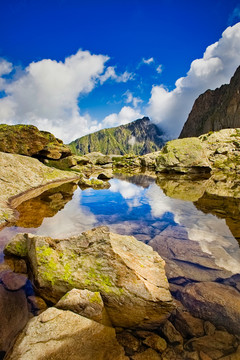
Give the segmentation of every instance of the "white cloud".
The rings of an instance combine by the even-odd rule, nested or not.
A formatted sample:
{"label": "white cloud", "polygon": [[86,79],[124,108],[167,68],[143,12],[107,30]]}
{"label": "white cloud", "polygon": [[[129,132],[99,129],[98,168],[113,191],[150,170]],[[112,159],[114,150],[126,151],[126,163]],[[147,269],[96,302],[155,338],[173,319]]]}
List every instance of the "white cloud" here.
{"label": "white cloud", "polygon": [[12,64],[4,59],[0,59],[0,76],[8,74],[12,71],[13,67]]}
{"label": "white cloud", "polygon": [[[105,63],[109,60],[109,56],[91,54],[91,52],[79,50],[77,53],[66,58],[64,62],[47,59],[32,63],[16,78],[6,80],[0,77],[0,88],[5,91],[6,96],[0,99],[0,121],[9,124],[23,123],[36,125],[39,129],[53,132],[53,134],[67,142],[91,132],[99,130],[102,127],[87,114],[81,114],[78,103],[79,97],[90,92],[100,82],[101,84],[105,81],[110,78],[118,82],[127,82],[133,75],[126,72],[117,76],[113,67],[108,67],[104,73],[105,67]],[[0,60],[0,75],[6,74],[12,71],[12,65],[4,60]]]}
{"label": "white cloud", "polygon": [[128,144],[132,146],[133,147],[135,145],[136,141],[136,137],[134,136],[130,136],[132,137],[128,140]]}
{"label": "white cloud", "polygon": [[197,209],[191,201],[185,201],[168,197],[163,192],[156,184],[152,184],[146,192],[151,210],[152,215],[157,218],[162,217],[164,213],[169,212],[173,214],[176,223],[184,227],[188,234],[189,241],[190,240],[198,242],[202,251],[213,255],[216,264],[234,273],[238,273],[240,270],[240,263],[232,255],[232,249],[233,245],[239,256],[240,254],[237,242],[231,233],[224,219],[220,219],[211,214],[206,214]]}
{"label": "white cloud", "polygon": [[238,66],[240,65],[240,22],[224,31],[220,40],[208,47],[204,53],[203,58],[194,60],[186,76],[179,79],[176,82],[174,90],[169,91],[162,85],[152,87],[151,97],[149,101],[149,107],[145,110],[155,123],[160,125],[172,138],[178,137],[183,125],[187,118],[195,99],[202,93],[208,89],[214,89],[228,82]]}
{"label": "white cloud", "polygon": [[163,68],[161,64],[156,68],[157,73],[161,74],[163,70]]}
{"label": "white cloud", "polygon": [[13,69],[13,68],[12,64],[4,59],[0,59],[0,91],[4,90],[5,86],[6,86],[6,82],[4,78],[1,77],[4,75],[10,74]]}
{"label": "white cloud", "polygon": [[152,57],[148,59],[144,59],[143,57],[142,61],[143,63],[148,65],[154,62],[154,58]]}
{"label": "white cloud", "polygon": [[115,67],[111,66],[110,65],[102,76],[100,76],[100,81],[101,85],[103,83],[109,79],[115,80],[117,82],[124,82],[124,83],[128,81],[133,79],[134,78],[134,74],[126,71],[123,73],[119,75],[117,75],[115,71]]}
{"label": "white cloud", "polygon": [[139,111],[138,109],[133,109],[132,107],[128,106],[124,106],[120,111],[119,113],[115,113],[111,114],[104,118],[103,123],[102,122],[103,127],[113,127],[126,124],[130,122],[139,118],[142,118],[143,116]]}
{"label": "white cloud", "polygon": [[128,104],[132,103],[134,108],[135,108],[139,105],[137,104],[144,102],[138,97],[134,97],[132,93],[128,90],[124,93],[125,98],[126,96],[125,102]]}

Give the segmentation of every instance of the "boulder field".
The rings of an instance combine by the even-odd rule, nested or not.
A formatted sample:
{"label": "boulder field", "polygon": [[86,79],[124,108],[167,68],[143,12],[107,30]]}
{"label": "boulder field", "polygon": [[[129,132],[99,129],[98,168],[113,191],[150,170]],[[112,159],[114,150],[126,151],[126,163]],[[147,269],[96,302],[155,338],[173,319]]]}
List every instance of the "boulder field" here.
{"label": "boulder field", "polygon": [[[164,268],[165,263],[157,253],[150,247],[138,241],[133,237],[114,234],[110,232],[107,227],[99,227],[73,237],[64,239],[55,239],[27,234],[17,234],[5,248],[4,253],[17,259],[24,259],[27,264],[29,278],[32,279],[35,291],[52,306],[43,312],[39,311],[37,316],[30,320],[17,338],[12,349],[7,355],[6,359],[58,359],[69,356],[73,359],[100,360],[111,359],[122,360],[129,359],[125,353],[126,340],[124,335],[120,336],[123,343],[117,340],[115,329],[142,329],[149,332],[145,338],[145,347],[151,348],[153,353],[163,352],[167,349],[166,341],[150,331],[158,327],[165,322],[170,315],[174,308]],[[26,278],[20,276],[19,280],[15,280],[17,291],[22,291],[21,287],[26,286]],[[7,281],[8,277],[15,276],[6,271],[7,275],[3,276],[3,286]],[[26,300],[36,307],[37,301],[31,296]],[[1,317],[5,320],[5,315],[3,310]]]}

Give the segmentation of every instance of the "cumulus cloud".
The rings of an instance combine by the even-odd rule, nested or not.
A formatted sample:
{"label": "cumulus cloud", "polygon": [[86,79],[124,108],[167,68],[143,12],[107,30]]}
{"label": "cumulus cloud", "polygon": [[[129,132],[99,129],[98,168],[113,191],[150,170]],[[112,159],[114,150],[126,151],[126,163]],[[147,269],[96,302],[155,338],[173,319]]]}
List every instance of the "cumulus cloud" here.
{"label": "cumulus cloud", "polygon": [[119,113],[113,113],[104,118],[103,123],[102,122],[103,127],[113,127],[126,124],[130,122],[139,118],[142,118],[143,116],[139,111],[138,109],[135,109],[129,106],[124,106],[120,111]]}
{"label": "cumulus cloud", "polygon": [[119,75],[117,75],[115,71],[115,67],[111,66],[109,66],[103,75],[100,76],[100,83],[103,84],[106,80],[111,79],[116,81],[117,82],[124,82],[124,83],[128,81],[133,79],[134,78],[134,74],[126,71],[123,73]]}
{"label": "cumulus cloud", "polygon": [[141,206],[140,200],[144,190],[143,188],[130,183],[126,181],[120,181],[116,179],[114,179],[109,182],[111,182],[111,186],[109,190],[112,192],[119,192],[124,199],[125,199],[129,209],[136,207]]}
{"label": "cumulus cloud", "polygon": [[154,62],[154,58],[152,57],[148,59],[143,58],[142,61],[143,63],[148,65]]}
{"label": "cumulus cloud", "polygon": [[12,72],[13,68],[12,64],[4,59],[0,59],[0,91],[4,90],[4,89],[6,85],[6,81],[5,80],[2,76],[6,75]]}
{"label": "cumulus cloud", "polygon": [[157,73],[161,74],[163,70],[163,68],[161,64],[157,66],[159,67],[156,68]]}
{"label": "cumulus cloud", "polygon": [[126,96],[125,102],[128,104],[132,103],[133,107],[135,108],[139,105],[137,104],[144,102],[138,97],[134,97],[132,93],[128,90],[124,93],[125,98]]}
{"label": "cumulus cloud", "polygon": [[[0,121],[10,124],[18,123],[33,124],[44,130],[52,131],[56,136],[61,138],[66,142],[90,132],[98,130],[101,126],[87,114],[81,115],[78,103],[79,97],[90,92],[98,83],[102,83],[110,78],[118,82],[122,81],[126,82],[131,76],[126,72],[120,75],[116,75],[114,68],[108,67],[105,71],[105,63],[109,60],[109,56],[91,54],[90,52],[79,50],[77,53],[66,58],[64,62],[47,59],[31,63],[18,78],[6,81],[2,77],[0,84],[2,88],[5,92],[6,96],[0,99]],[[8,74],[12,69],[12,65],[4,60],[0,62],[0,75]]]}
{"label": "cumulus cloud", "polygon": [[213,89],[229,82],[231,77],[240,63],[240,23],[237,23],[236,25],[229,27],[224,31],[220,40],[213,44],[208,46],[202,58],[194,60],[191,65],[190,69],[185,77],[180,78],[176,81],[174,90],[170,91],[163,85],[152,86],[151,97],[146,111],[155,123],[160,125],[168,134],[170,138],[178,137],[181,130],[193,105],[195,99],[202,93],[208,89]]}
{"label": "cumulus cloud", "polygon": [[10,73],[13,69],[12,63],[9,62],[4,59],[0,59],[0,76],[5,75]]}
{"label": "cumulus cloud", "polygon": [[132,137],[128,140],[128,144],[133,147],[135,145],[136,141],[136,137],[134,136],[130,136]]}

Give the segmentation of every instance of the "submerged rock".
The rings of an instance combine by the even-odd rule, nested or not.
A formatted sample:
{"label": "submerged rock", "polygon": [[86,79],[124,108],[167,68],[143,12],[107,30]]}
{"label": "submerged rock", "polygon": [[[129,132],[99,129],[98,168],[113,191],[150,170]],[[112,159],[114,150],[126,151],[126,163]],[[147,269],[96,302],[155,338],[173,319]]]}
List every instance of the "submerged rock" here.
{"label": "submerged rock", "polygon": [[0,317],[1,321],[0,330],[0,352],[7,352],[12,345],[14,340],[17,335],[23,328],[26,324],[28,320],[29,316],[28,312],[27,301],[24,290],[20,289],[15,291],[10,291],[4,288],[5,287],[0,283]]}
{"label": "submerged rock", "polygon": [[18,240],[21,245],[26,241],[27,257],[33,271],[34,282],[41,296],[47,300],[55,303],[68,291],[74,288],[100,292],[111,321],[115,326],[126,327],[145,327],[153,328],[158,326],[169,314],[173,307],[168,283],[164,269],[164,262],[159,255],[148,246],[139,242],[133,236],[124,236],[110,233],[107,227],[99,227],[76,236],[61,240],[27,234],[20,235],[6,246],[5,252],[21,256],[21,248],[18,254]]}
{"label": "submerged rock", "polygon": [[58,360],[63,359],[80,360],[125,360],[129,359],[124,354],[124,350],[117,342],[114,329],[103,325],[69,311],[65,311],[54,308],[50,308],[35,318],[31,319],[23,331],[18,337],[10,354],[7,356],[6,360],[38,360],[45,359]]}
{"label": "submerged rock", "polygon": [[[30,198],[38,195],[52,187],[56,187],[59,183],[78,179],[76,175],[69,172],[62,171],[45,166],[38,160],[30,157],[14,154],[9,154],[1,152],[0,153],[0,226],[8,221],[14,219],[13,211],[9,206],[9,199],[11,199],[11,206],[16,207],[22,202]],[[13,197],[15,197],[18,196],[18,198],[13,201]],[[23,196],[19,197],[20,193]],[[38,187],[42,188],[37,189]]]}
{"label": "submerged rock", "polygon": [[38,128],[32,125],[10,125],[0,124],[0,151],[10,153],[32,156],[39,158],[59,159],[67,156],[71,154],[71,150],[60,140],[50,133],[45,131],[39,131]]}
{"label": "submerged rock", "polygon": [[232,335],[224,331],[217,331],[212,335],[207,335],[199,338],[195,338],[188,341],[185,345],[185,349],[192,351],[202,351],[210,357],[210,359],[219,359],[224,355],[228,354],[232,352],[236,349],[237,343],[236,338]]}
{"label": "submerged rock", "polygon": [[183,303],[191,313],[200,318],[211,321],[215,325],[222,326],[230,332],[233,333],[240,334],[240,294],[237,290],[230,286],[220,284],[212,282],[201,282],[203,283],[189,284],[181,291],[180,298]]}

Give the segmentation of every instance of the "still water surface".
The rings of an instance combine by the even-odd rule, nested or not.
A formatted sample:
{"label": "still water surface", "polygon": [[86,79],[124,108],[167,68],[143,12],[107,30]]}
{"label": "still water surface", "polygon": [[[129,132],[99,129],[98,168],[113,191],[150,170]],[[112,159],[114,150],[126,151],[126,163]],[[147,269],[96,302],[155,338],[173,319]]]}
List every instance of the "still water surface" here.
{"label": "still water surface", "polygon": [[[179,199],[189,197],[172,192],[170,197],[165,195],[161,187],[156,184],[154,179],[148,176],[141,175],[128,177],[119,174],[118,178],[110,179],[111,187],[107,190],[96,190],[90,189],[82,190],[73,184],[66,184],[46,192],[36,198],[27,201],[18,206],[19,218],[15,226],[5,228],[0,233],[0,241],[1,249],[17,232],[27,232],[54,237],[64,237],[80,233],[91,228],[102,225],[107,225],[114,232],[129,235],[134,235],[138,240],[148,243],[164,257],[167,262],[168,277],[177,276],[176,269],[180,267],[188,279],[191,272],[191,280],[201,281],[201,275],[204,281],[213,281],[220,276],[224,278],[240,272],[240,253],[239,244],[236,238],[236,231],[239,227],[237,221],[237,215],[233,218],[225,211],[217,207],[221,205],[219,201],[212,206],[214,199],[207,199],[193,202]],[[234,215],[240,208],[238,202],[231,205],[231,211]],[[171,261],[175,261],[174,272],[172,270]],[[214,269],[214,277],[210,274]],[[188,192],[188,186],[184,191]]]}

